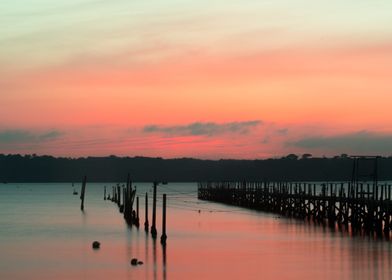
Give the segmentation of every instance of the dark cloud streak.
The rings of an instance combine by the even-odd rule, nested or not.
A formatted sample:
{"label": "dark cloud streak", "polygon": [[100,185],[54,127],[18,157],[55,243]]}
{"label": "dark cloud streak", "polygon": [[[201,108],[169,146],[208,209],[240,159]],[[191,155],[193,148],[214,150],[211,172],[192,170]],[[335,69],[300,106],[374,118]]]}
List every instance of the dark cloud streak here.
{"label": "dark cloud streak", "polygon": [[287,142],[288,146],[293,146],[306,149],[314,149],[320,150],[320,149],[337,151],[346,152],[369,153],[373,153],[392,154],[392,134],[383,134],[366,131],[359,131],[359,132],[348,134],[333,136],[319,136],[303,138],[299,140],[292,142]]}
{"label": "dark cloud streak", "polygon": [[0,144],[12,144],[35,143],[39,143],[48,141],[56,139],[60,137],[63,133],[56,130],[52,130],[44,132],[34,132],[27,130],[16,130],[9,129],[7,130],[0,130]]}
{"label": "dark cloud streak", "polygon": [[143,128],[143,132],[148,133],[159,133],[168,135],[173,136],[214,136],[221,135],[226,133],[239,134],[247,134],[251,129],[256,127],[262,124],[262,122],[258,120],[252,120],[254,121],[238,122],[232,122],[219,124],[212,122],[197,122],[186,125],[169,126],[153,125],[148,125]]}

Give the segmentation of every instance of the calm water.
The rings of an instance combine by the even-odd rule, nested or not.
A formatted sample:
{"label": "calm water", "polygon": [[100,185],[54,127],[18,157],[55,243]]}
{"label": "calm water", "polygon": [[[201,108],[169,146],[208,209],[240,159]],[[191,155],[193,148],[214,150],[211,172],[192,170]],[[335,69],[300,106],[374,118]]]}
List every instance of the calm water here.
{"label": "calm water", "polygon": [[[392,279],[392,242],[372,240],[368,237],[351,237],[345,233],[295,220],[279,218],[274,215],[196,200],[197,185],[190,183],[169,184],[158,188],[158,198],[163,193],[168,193],[168,239],[166,249],[144,232],[143,228],[127,227],[115,204],[103,200],[103,184],[87,184],[85,212],[81,213],[79,196],[72,196],[73,189],[70,183],[58,184],[0,184],[0,279],[212,279]],[[151,184],[136,184],[141,201],[141,224],[144,224],[144,194],[147,190],[151,196]],[[133,267],[129,265],[131,258],[138,258],[144,262],[143,266]],[[158,204],[157,228],[160,235],[161,221],[161,198]],[[101,241],[101,250],[91,250],[91,243],[95,240]],[[80,183],[75,188],[80,190]]]}

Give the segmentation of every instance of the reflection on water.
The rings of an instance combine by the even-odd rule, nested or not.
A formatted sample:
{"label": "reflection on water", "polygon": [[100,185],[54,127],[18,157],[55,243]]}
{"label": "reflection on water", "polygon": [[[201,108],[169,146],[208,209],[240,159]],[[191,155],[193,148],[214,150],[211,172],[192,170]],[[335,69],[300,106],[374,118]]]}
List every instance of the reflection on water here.
{"label": "reflection on water", "polygon": [[165,280],[167,279],[166,275],[167,275],[166,273],[167,269],[167,265],[166,250],[167,246],[168,245],[164,244],[162,246],[162,251],[163,257],[162,255],[163,265],[163,279]]}
{"label": "reflection on water", "polygon": [[152,239],[153,247],[153,255],[154,271],[153,269],[154,280],[157,279],[157,271],[158,269],[157,260],[156,243],[156,239]]}
{"label": "reflection on water", "polygon": [[[193,279],[381,279],[391,279],[392,250],[390,242],[365,235],[352,233],[349,229],[316,225],[311,222],[280,218],[275,215],[196,200],[196,184],[171,184],[158,187],[157,221],[161,221],[162,193],[168,193],[167,247],[162,246],[141,228],[128,227],[114,204],[103,200],[103,184],[87,184],[85,212],[80,212],[80,198],[72,195],[73,189],[71,184],[9,184],[0,186],[0,279]],[[151,197],[151,184],[138,184],[138,196],[143,197],[147,191]],[[101,250],[91,250],[91,243],[95,240],[101,241]],[[135,267],[130,265],[131,258],[137,258],[145,263]],[[156,225],[160,234],[161,223]],[[170,270],[166,260],[170,259]],[[139,206],[144,210],[144,203]]]}
{"label": "reflection on water", "polygon": [[[148,238],[145,238],[145,261],[146,267],[149,263],[149,242]],[[145,277],[143,278],[148,279],[148,271],[149,270],[145,269]],[[148,236],[148,233],[146,233],[146,236]]]}

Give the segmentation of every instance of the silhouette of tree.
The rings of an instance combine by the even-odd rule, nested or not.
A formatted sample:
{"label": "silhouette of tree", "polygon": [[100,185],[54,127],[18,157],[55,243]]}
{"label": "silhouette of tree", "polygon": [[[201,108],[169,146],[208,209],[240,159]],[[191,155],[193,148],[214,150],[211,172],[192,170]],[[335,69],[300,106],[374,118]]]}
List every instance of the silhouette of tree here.
{"label": "silhouette of tree", "polygon": [[[173,182],[229,180],[243,180],[254,181],[258,180],[329,181],[350,180],[354,161],[350,157],[322,158],[312,157],[304,153],[299,161],[297,155],[291,154],[280,159],[250,160],[203,160],[188,158],[170,159],[139,157],[122,157],[110,156],[106,157],[58,158],[51,156],[8,155],[0,154],[0,182],[80,182],[85,174],[91,182],[119,182],[124,181],[124,174],[131,172],[133,181],[151,181],[155,180]],[[392,157],[385,157],[379,159],[379,180],[392,179]]]}
{"label": "silhouette of tree", "polygon": [[312,154],[306,153],[302,155],[302,159],[308,159],[312,157]]}

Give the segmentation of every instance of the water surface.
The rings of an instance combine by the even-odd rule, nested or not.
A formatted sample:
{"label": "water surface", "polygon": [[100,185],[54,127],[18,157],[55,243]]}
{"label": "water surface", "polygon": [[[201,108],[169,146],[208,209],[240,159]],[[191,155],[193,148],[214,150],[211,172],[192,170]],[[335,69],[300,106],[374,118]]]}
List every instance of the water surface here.
{"label": "water surface", "polygon": [[[142,183],[136,184],[140,199],[141,229],[127,226],[114,203],[103,200],[103,188],[112,184],[96,183],[87,183],[85,211],[81,213],[79,196],[72,195],[73,188],[71,183],[53,184],[0,184],[0,279],[229,279],[392,279],[392,248],[390,242],[373,239],[367,236],[352,237],[344,231],[332,231],[328,228],[293,219],[280,218],[275,215],[197,200],[197,185],[193,183],[180,183],[158,186],[158,211],[157,218],[158,238],[161,233],[161,198],[163,192],[168,194],[167,246],[163,247],[144,232],[144,193],[148,192],[151,200],[151,184]],[[132,258],[139,258],[144,264],[137,267],[129,266]],[[95,240],[101,241],[101,250],[92,250],[91,243]],[[80,191],[80,184],[75,184],[75,188]]]}

